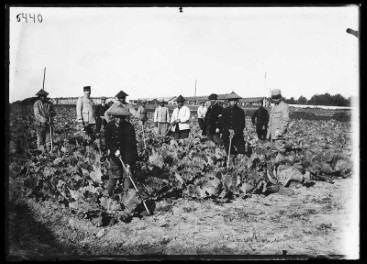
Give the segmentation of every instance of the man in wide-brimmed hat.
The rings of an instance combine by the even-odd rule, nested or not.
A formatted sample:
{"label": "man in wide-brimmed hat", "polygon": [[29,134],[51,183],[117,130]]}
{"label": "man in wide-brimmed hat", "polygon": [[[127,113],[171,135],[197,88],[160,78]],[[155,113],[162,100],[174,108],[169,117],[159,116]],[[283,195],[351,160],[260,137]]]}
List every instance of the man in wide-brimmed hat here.
{"label": "man in wide-brimmed hat", "polygon": [[165,106],[164,107],[165,102],[164,99],[159,99],[156,101],[158,101],[160,105],[155,109],[153,120],[156,128],[157,130],[157,135],[163,136],[166,134],[168,126],[170,119],[169,109]]}
{"label": "man in wide-brimmed hat", "polygon": [[121,90],[115,97],[117,97],[117,101],[114,102],[105,113],[105,115],[104,115],[107,122],[108,122],[111,120],[110,111],[115,107],[119,106],[124,108],[131,113],[132,116],[138,119],[140,119],[140,116],[138,112],[134,109],[132,105],[128,104],[126,101],[126,96],[128,96],[128,94]]}
{"label": "man in wide-brimmed hat", "polygon": [[93,101],[90,97],[91,91],[91,87],[89,86],[84,86],[83,88],[84,96],[78,98],[76,107],[77,115],[77,122],[79,122],[82,127],[87,134],[91,137],[93,137],[93,130],[96,123],[95,114],[95,105]]}
{"label": "man in wide-brimmed hat", "polygon": [[[135,133],[133,125],[125,119],[132,114],[127,109],[120,106],[116,106],[108,113],[114,117],[111,121],[107,123],[105,130],[105,144],[109,151],[110,164],[109,171],[109,181],[104,195],[112,195],[118,179],[124,179],[123,184],[124,193],[131,187],[131,182],[127,175],[133,167],[137,159],[137,149]],[[124,174],[122,165],[119,157],[122,159],[128,171]]]}
{"label": "man in wide-brimmed hat", "polygon": [[[237,105],[238,100],[242,98],[235,94],[230,94],[227,99],[229,103],[228,107],[224,108],[221,116],[219,120],[220,128],[222,132],[222,138],[224,145],[226,153],[228,154],[230,141],[231,141],[231,150],[231,154],[245,154],[250,155],[250,153],[246,153],[246,144],[244,140],[244,136],[243,131],[245,127],[245,114],[244,110]],[[234,133],[232,139],[230,140],[231,132]]]}
{"label": "man in wide-brimmed hat", "polygon": [[221,141],[220,137],[219,124],[219,118],[222,114],[223,108],[222,106],[218,104],[217,99],[218,98],[217,94],[213,93],[208,98],[209,102],[210,100],[210,105],[207,110],[205,117],[205,125],[206,133],[205,133],[208,139],[208,140],[212,141],[218,145]]}
{"label": "man in wide-brimmed hat", "polygon": [[48,151],[50,148],[51,140],[50,127],[52,130],[52,117],[56,115],[53,108],[53,104],[47,100],[48,93],[41,89],[36,95],[38,96],[38,100],[33,105],[35,120],[35,124],[37,139],[37,148],[40,150],[45,150],[45,144]]}
{"label": "man in wide-brimmed hat", "polygon": [[190,128],[190,109],[186,106],[184,105],[185,99],[181,96],[183,95],[179,95],[176,100],[178,106],[173,111],[171,118],[171,122],[172,126],[171,131],[173,132],[174,138],[175,139],[183,139],[188,137],[189,136]]}
{"label": "man in wide-brimmed hat", "polygon": [[141,120],[142,125],[146,124],[145,123],[148,119],[148,115],[146,107],[146,102],[147,104],[146,100],[142,100],[141,103],[141,104],[138,108],[137,113],[138,111],[140,122]]}
{"label": "man in wide-brimmed hat", "polygon": [[106,97],[101,97],[101,104],[98,104],[95,109],[96,125],[96,132],[99,132],[101,129],[101,127],[105,127],[107,123],[105,119],[104,114],[107,110],[109,108],[107,104],[106,103]]}
{"label": "man in wide-brimmed hat", "polygon": [[266,138],[271,140],[274,144],[274,152],[278,152],[278,159],[284,157],[286,144],[285,141],[285,135],[287,131],[289,123],[289,108],[288,104],[281,100],[282,97],[280,89],[275,89],[271,91],[271,97],[274,104],[271,110],[270,114],[269,127]]}

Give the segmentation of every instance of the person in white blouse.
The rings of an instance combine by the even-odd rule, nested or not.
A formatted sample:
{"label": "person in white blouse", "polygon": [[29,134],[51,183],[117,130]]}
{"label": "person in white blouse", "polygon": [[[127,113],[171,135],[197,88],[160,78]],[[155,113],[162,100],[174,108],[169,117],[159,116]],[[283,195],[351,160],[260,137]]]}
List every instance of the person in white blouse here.
{"label": "person in white blouse", "polygon": [[170,118],[169,109],[163,105],[165,104],[165,103],[163,99],[158,100],[158,101],[160,105],[155,110],[153,120],[156,128],[157,134],[158,135],[163,136],[166,134],[168,126],[169,121],[170,123]]}
{"label": "person in white blouse", "polygon": [[190,128],[190,110],[187,106],[183,105],[185,100],[180,94],[176,100],[178,105],[178,107],[174,109],[172,114],[171,121],[172,126],[171,130],[173,133],[174,139],[183,139],[188,137],[189,136]]}
{"label": "person in white blouse", "polygon": [[205,101],[203,101],[199,104],[202,104],[198,107],[197,114],[199,126],[202,131],[202,136],[206,135],[205,120],[205,116],[208,109],[205,105]]}

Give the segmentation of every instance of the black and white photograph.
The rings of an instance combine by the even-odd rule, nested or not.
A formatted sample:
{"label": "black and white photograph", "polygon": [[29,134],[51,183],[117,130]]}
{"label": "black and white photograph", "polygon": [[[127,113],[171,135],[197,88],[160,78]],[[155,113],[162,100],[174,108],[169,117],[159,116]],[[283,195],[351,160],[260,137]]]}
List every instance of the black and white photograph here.
{"label": "black and white photograph", "polygon": [[8,71],[7,107],[6,206],[6,261],[75,260],[256,260],[360,259],[360,252],[360,104],[360,6],[356,4],[324,6],[158,6],[76,6],[48,5],[8,6],[8,43],[6,64]]}

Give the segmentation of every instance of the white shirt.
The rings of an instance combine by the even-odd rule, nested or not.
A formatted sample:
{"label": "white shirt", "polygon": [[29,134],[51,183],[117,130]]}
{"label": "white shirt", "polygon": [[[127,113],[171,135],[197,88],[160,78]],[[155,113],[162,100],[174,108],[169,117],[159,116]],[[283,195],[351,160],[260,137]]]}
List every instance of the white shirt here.
{"label": "white shirt", "polygon": [[[180,123],[178,123],[179,127],[179,131],[180,130],[190,129],[190,123],[189,125],[190,117],[190,110],[187,106],[183,105],[180,109],[178,107],[174,109],[173,114],[172,112],[171,123],[179,119],[180,121]],[[173,133],[175,131],[175,127],[177,126],[173,126],[172,129]]]}
{"label": "white shirt", "polygon": [[169,111],[170,110],[166,107],[159,106],[155,109],[154,116],[154,120],[153,118],[154,123],[158,122],[163,123],[168,123],[170,118]]}
{"label": "white shirt", "polygon": [[207,107],[200,105],[198,108],[197,113],[197,117],[200,118],[205,118],[206,113],[208,109]]}

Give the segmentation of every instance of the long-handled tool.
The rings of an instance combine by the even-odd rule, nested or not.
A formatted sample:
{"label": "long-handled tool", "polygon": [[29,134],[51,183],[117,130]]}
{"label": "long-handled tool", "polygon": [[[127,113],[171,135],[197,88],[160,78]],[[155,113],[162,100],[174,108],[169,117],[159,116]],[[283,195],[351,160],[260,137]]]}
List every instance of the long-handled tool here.
{"label": "long-handled tool", "polygon": [[[131,173],[128,173],[127,169],[124,163],[121,158],[121,156],[119,156],[119,159],[124,169],[128,176],[134,187],[138,194],[139,192],[139,191],[136,186],[130,174]],[[144,206],[148,214],[150,214],[150,212],[144,200],[141,197]]]}
{"label": "long-handled tool", "polygon": [[229,130],[229,134],[230,132],[229,137],[230,139],[228,152],[227,165],[227,170],[229,167],[230,160],[231,146],[232,140],[234,133],[234,131],[233,130]]}
{"label": "long-handled tool", "polygon": [[146,150],[145,134],[144,129],[144,125],[142,121],[141,123],[142,127],[141,125],[142,129],[142,134],[144,145],[144,149]]}
{"label": "long-handled tool", "polygon": [[51,149],[52,152],[53,149],[53,137],[52,128],[51,117],[49,117],[49,121],[50,133]]}
{"label": "long-handled tool", "polygon": [[168,133],[171,131],[172,127],[176,124],[171,124],[166,133],[164,136],[164,137],[168,135]]}

